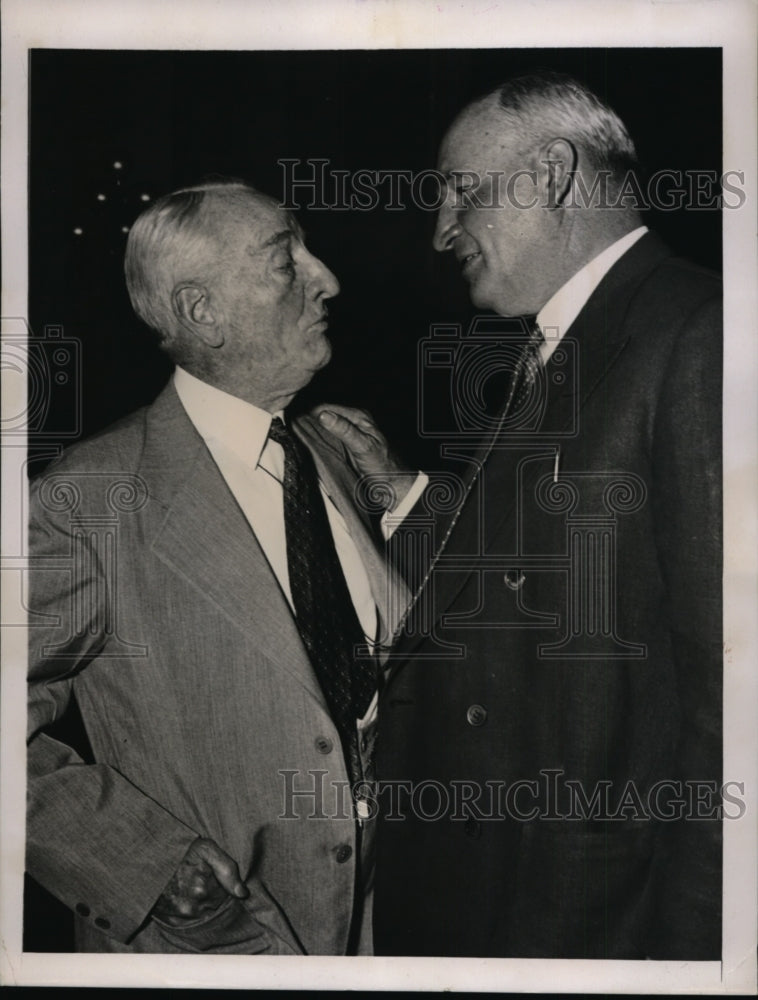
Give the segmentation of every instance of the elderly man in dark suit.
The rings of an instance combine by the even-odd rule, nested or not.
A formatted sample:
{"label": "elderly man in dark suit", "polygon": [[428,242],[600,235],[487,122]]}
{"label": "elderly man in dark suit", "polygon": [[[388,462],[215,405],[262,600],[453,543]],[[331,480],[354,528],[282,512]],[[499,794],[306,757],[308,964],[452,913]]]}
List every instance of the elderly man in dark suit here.
{"label": "elderly man in dark suit", "polygon": [[[341,447],[310,417],[288,421],[285,407],[330,357],[325,303],[340,290],[335,276],[307,250],[297,221],[258,191],[233,182],[186,189],[160,199],[134,223],[127,246],[127,281],[136,313],[156,330],[177,371],[154,403],[69,451],[32,485],[31,534],[28,870],[76,913],[78,949],[83,951],[338,954],[371,952],[372,811],[368,799],[376,722],[378,643],[396,626],[387,570],[367,518],[353,505],[354,474]],[[78,706],[92,748],[86,761],[50,727],[74,700]]]}
{"label": "elderly man in dark suit", "polygon": [[[386,954],[545,957],[717,959],[720,953],[721,895],[721,421],[721,286],[716,276],[673,255],[620,196],[635,159],[634,145],[619,117],[579,83],[557,75],[540,74],[514,80],[464,109],[443,140],[439,166],[448,186],[435,234],[435,249],[455,253],[475,305],[519,320],[524,333],[515,345],[504,322],[490,340],[478,335],[475,348],[496,370],[509,355],[516,362],[495,414],[482,415],[478,447],[463,430],[447,451],[458,460],[460,497],[453,515],[441,515],[429,490],[414,515],[422,526],[434,520],[436,554],[414,603],[423,613],[408,619],[398,638],[380,707],[383,727],[376,765],[382,789],[375,912],[376,950]],[[345,411],[335,429],[371,471],[372,447]]]}

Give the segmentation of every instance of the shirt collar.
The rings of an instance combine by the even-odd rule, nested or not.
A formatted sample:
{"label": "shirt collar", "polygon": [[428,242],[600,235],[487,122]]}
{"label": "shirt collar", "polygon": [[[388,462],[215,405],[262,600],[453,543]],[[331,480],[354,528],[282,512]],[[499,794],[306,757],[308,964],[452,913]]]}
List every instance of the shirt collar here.
{"label": "shirt collar", "polygon": [[578,315],[594,291],[611,268],[648,230],[646,226],[640,226],[627,234],[609,246],[573,275],[547,302],[538,313],[536,319],[545,337],[541,350],[543,362],[547,361],[552,352]]}
{"label": "shirt collar", "polygon": [[244,462],[257,466],[266,443],[273,415],[284,419],[283,410],[273,414],[200,380],[182,368],[177,366],[173,377],[175,389],[188,416],[204,441],[218,443],[236,453]]}

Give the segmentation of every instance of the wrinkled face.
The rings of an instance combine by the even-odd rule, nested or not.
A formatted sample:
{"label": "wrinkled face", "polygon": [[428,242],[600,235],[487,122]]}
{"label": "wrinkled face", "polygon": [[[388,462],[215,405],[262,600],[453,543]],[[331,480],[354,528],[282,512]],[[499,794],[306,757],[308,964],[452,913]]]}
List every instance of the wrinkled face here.
{"label": "wrinkled face", "polygon": [[470,288],[471,299],[476,306],[491,309],[505,317],[538,312],[556,288],[554,282],[556,245],[554,223],[543,196],[537,151],[523,150],[488,98],[465,111],[447,133],[440,150],[439,169],[447,181],[446,198],[440,210],[433,244],[438,251],[453,250]]}
{"label": "wrinkled face", "polygon": [[265,196],[250,195],[213,208],[217,242],[221,248],[209,284],[213,311],[224,333],[223,356],[231,385],[242,382],[251,389],[245,396],[295,392],[310,381],[314,373],[329,362],[332,347],[326,337],[327,300],[339,293],[339,283],[327,267],[306,249],[302,230],[293,218]]}

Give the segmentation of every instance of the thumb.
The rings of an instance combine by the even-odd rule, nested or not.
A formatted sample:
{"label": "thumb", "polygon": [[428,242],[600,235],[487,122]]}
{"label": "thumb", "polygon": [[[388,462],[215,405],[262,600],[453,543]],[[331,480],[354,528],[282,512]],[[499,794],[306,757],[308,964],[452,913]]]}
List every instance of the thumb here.
{"label": "thumb", "polygon": [[203,845],[202,856],[211,868],[219,884],[229,893],[239,898],[245,898],[249,895],[249,891],[241,878],[237,863],[214,843],[212,842]]}
{"label": "thumb", "polygon": [[334,430],[339,424],[339,417],[332,411],[324,409],[318,413],[318,418],[321,423],[330,430]]}

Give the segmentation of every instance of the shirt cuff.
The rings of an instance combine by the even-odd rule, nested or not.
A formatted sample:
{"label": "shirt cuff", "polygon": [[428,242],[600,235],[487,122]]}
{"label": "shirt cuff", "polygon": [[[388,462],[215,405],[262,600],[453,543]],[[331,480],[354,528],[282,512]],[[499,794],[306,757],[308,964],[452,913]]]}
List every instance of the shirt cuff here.
{"label": "shirt cuff", "polygon": [[413,508],[421,496],[429,481],[428,475],[420,471],[407,494],[394,510],[385,512],[382,516],[380,523],[381,530],[385,541],[389,540],[408,514]]}

